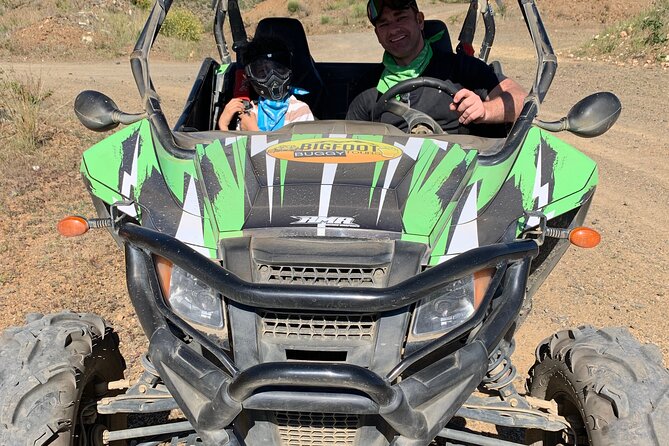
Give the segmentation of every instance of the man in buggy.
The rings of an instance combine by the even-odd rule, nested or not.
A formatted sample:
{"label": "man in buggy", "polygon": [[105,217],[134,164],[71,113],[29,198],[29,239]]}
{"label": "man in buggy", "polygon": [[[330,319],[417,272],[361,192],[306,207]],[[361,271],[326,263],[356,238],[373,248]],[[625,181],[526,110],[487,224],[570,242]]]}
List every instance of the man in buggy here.
{"label": "man in buggy", "polygon": [[[375,120],[374,109],[380,96],[401,82],[421,77],[452,81],[455,85],[453,97],[436,94],[431,88],[423,86],[417,87],[401,96],[401,100],[413,109],[428,114],[446,133],[469,133],[472,129],[471,124],[493,124],[512,123],[519,115],[526,92],[517,82],[499,73],[482,61],[459,51],[455,53],[445,51],[437,45],[432,44],[440,39],[440,34],[426,39],[423,32],[425,21],[424,14],[419,10],[415,0],[369,0],[367,8],[368,18],[373,25],[378,41],[385,50],[383,61],[384,69],[377,86],[364,91],[354,99],[349,108],[346,118],[352,120]],[[408,126],[406,120],[396,113],[384,112],[380,115],[380,120],[406,131]]]}

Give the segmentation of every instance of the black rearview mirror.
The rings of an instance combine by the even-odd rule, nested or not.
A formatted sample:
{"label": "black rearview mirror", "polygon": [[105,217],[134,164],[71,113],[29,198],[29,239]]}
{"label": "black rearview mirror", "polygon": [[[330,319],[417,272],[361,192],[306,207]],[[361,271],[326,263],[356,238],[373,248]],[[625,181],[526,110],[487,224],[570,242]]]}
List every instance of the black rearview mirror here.
{"label": "black rearview mirror", "polygon": [[565,117],[558,121],[548,122],[539,120],[535,120],[535,124],[539,127],[548,131],[557,132],[565,130],[582,137],[595,137],[601,135],[610,129],[617,120],[622,110],[622,106],[619,99],[615,94],[608,92],[600,92],[591,95],[583,99],[573,106]]}
{"label": "black rearview mirror", "polygon": [[91,130],[101,132],[107,131],[116,127],[120,124],[130,124],[143,119],[146,115],[145,113],[133,114],[125,113],[120,110],[112,99],[102,93],[91,90],[81,91],[75,100],[74,106],[74,110],[77,117],[84,126]]}

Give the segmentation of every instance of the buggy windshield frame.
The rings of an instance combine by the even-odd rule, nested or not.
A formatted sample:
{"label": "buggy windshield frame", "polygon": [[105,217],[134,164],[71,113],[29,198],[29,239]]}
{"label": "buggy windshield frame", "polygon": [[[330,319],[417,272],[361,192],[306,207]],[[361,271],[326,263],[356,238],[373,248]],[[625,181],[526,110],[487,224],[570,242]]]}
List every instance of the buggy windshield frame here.
{"label": "buggy windshield frame", "polygon": [[[503,148],[492,156],[482,156],[478,162],[489,165],[496,164],[507,159],[519,150],[537,115],[557,70],[557,59],[536,4],[535,0],[517,0],[535,49],[537,58],[537,67],[532,87],[525,101],[519,117],[513,125],[505,141]],[[155,89],[150,75],[149,58],[152,47],[163,23],[172,5],[173,0],[156,0],[130,57],[131,69],[148,119],[156,136],[165,149],[173,155],[180,158],[191,158],[194,153],[193,144],[188,144],[189,139],[171,129],[162,110],[159,97]],[[233,0],[213,0],[212,7],[215,13],[214,34],[222,64],[231,64],[231,58],[221,30],[227,15],[233,36],[233,51],[246,36],[237,1]],[[479,9],[482,2],[489,8],[488,0],[472,0],[470,11],[475,4]],[[221,135],[227,133],[220,130]],[[192,143],[198,138],[192,138]]]}

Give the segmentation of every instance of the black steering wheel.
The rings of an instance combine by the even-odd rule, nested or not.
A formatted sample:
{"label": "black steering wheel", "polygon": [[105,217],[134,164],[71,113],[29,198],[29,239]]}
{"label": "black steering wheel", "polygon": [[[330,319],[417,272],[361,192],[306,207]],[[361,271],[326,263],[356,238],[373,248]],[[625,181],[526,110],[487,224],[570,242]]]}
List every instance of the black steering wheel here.
{"label": "black steering wheel", "polygon": [[443,134],[442,128],[435,120],[425,113],[411,108],[407,104],[397,100],[396,96],[408,93],[423,87],[435,89],[448,94],[452,97],[460,90],[451,80],[444,80],[428,77],[418,77],[400,82],[391,88],[378,99],[372,111],[372,122],[378,121],[382,113],[389,112],[401,117],[407,122],[408,128],[408,133],[413,133],[413,130],[421,126],[428,127],[432,134]]}

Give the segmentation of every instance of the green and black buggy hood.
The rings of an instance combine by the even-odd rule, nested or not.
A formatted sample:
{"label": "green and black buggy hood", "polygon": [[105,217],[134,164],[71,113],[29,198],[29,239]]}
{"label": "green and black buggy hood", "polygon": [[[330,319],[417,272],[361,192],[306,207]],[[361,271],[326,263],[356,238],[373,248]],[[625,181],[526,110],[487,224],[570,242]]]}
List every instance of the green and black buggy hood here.
{"label": "green and black buggy hood", "polygon": [[[252,234],[313,237],[339,237],[361,239],[394,239],[422,243],[428,246],[429,264],[435,264],[469,249],[503,240],[505,236],[514,236],[527,225],[537,224],[524,218],[526,211],[539,210],[549,217],[559,215],[577,207],[590,197],[597,180],[595,163],[563,142],[537,129],[532,130],[517,157],[502,163],[484,166],[478,151],[461,136],[434,138],[401,135],[278,133],[228,136],[198,146],[190,159],[181,159],[171,154],[154,139],[149,122],[144,121],[127,128],[88,150],[83,157],[82,171],[92,193],[108,205],[124,200],[134,203],[122,209],[130,215],[138,216],[144,224],[176,237],[209,257],[216,258],[219,240]],[[302,131],[318,125],[291,125],[291,131]]]}

